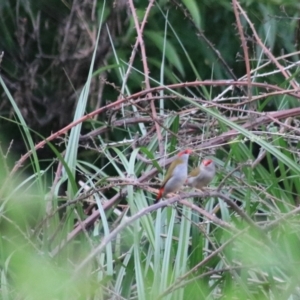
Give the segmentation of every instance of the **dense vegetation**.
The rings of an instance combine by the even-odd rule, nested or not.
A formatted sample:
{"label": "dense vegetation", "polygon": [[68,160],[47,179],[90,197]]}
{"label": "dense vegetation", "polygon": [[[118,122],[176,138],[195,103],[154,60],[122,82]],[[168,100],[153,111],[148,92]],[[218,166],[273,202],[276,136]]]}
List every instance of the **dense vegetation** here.
{"label": "dense vegetation", "polygon": [[[1,94],[0,131],[0,233],[0,299],[300,299],[299,205],[300,183],[299,119],[300,113],[299,71],[300,3],[288,0],[270,1],[158,0],[74,1],[22,1],[2,0],[0,6]],[[209,187],[203,191],[183,187],[178,194],[171,194],[157,204],[153,203],[164,172],[178,150],[192,148],[188,168],[198,165],[204,157],[214,158],[218,172]]]}

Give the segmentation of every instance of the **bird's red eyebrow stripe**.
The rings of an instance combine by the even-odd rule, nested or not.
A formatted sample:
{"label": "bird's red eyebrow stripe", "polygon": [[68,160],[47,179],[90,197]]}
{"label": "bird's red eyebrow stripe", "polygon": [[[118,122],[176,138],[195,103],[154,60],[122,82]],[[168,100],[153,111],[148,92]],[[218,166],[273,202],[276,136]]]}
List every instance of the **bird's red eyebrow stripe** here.
{"label": "bird's red eyebrow stripe", "polygon": [[213,161],[211,160],[204,160],[203,163],[206,167],[208,165]]}
{"label": "bird's red eyebrow stripe", "polygon": [[191,149],[187,149],[183,151],[178,153],[179,158],[180,157],[185,154],[191,154],[192,152],[192,150]]}

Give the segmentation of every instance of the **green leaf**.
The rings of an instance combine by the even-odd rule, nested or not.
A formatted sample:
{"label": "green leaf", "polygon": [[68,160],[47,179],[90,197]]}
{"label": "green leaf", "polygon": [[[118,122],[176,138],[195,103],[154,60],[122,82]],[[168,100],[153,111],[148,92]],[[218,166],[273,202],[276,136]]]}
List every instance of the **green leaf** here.
{"label": "green leaf", "polygon": [[170,146],[169,148],[169,152],[172,153],[176,150],[176,146],[178,142],[177,133],[178,135],[179,127],[179,123],[180,125],[179,119],[179,115],[177,115],[174,120],[172,124],[172,128],[171,129],[174,134],[174,135],[171,136]]}
{"label": "green leaf", "polygon": [[[170,64],[175,66],[182,76],[185,74],[183,66],[180,58],[175,48],[171,42],[167,40],[165,41],[163,36],[158,32],[151,31],[147,30],[149,31],[145,31],[144,35],[155,45],[156,45],[159,50],[163,53],[165,51],[166,58],[167,58]],[[165,49],[164,47],[165,44]]]}
{"label": "green leaf", "polygon": [[195,0],[183,0],[184,5],[186,6],[193,19],[193,20],[199,29],[201,26],[201,17],[198,6]]}

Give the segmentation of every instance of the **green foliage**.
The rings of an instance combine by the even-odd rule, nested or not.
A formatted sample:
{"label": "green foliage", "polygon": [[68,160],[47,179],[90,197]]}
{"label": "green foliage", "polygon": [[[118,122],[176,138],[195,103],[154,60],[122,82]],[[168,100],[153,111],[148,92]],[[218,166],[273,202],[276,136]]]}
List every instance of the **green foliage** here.
{"label": "green foliage", "polygon": [[[0,121],[3,126],[0,149],[0,299],[270,299],[299,299],[299,192],[299,96],[293,88],[297,87],[298,67],[297,12],[300,6],[294,1],[242,1],[241,5],[256,28],[261,44],[254,36],[250,25],[239,11],[247,46],[251,74],[246,74],[244,52],[232,7],[229,1],[173,1],[156,1],[146,19],[145,28],[138,33],[149,1],[118,1],[93,3],[30,1],[2,1],[0,5],[0,44],[4,51],[0,81],[3,99]],[[178,196],[172,195],[152,206],[163,173],[169,162],[168,157],[187,147],[194,149],[189,165],[196,165],[206,156],[213,158],[217,166],[217,174],[204,193],[183,186]],[[15,131],[23,156],[15,163]],[[251,86],[247,86],[247,77],[251,75]],[[140,43],[133,49],[138,35]],[[268,48],[275,59],[266,54]],[[287,77],[277,63],[288,73]]]}

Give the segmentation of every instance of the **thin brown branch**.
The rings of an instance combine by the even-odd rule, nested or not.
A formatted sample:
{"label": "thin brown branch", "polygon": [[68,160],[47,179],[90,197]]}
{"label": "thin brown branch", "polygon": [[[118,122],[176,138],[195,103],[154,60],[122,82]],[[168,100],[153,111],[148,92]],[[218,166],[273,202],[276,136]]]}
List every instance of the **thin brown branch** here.
{"label": "thin brown branch", "polygon": [[[205,218],[211,222],[221,227],[233,230],[236,230],[233,226],[228,223],[223,221],[223,220],[218,218],[214,215],[208,212],[202,208],[192,203],[187,200],[181,200],[178,202],[185,206],[189,207],[193,210],[197,212]],[[203,198],[206,197],[210,197],[210,193],[204,193],[206,194],[201,193],[201,197]],[[191,196],[191,193],[187,194],[186,195],[186,196],[191,197],[199,197],[199,193],[194,194],[193,192],[194,196]],[[182,195],[181,198],[183,197]]]}
{"label": "thin brown branch", "polygon": [[251,226],[255,229],[261,232],[260,228],[245,212],[232,200],[221,192],[213,192],[209,194],[212,197],[216,197],[221,199],[230,207],[243,219]]}
{"label": "thin brown branch", "polygon": [[[145,45],[142,34],[142,30],[139,25],[138,18],[136,14],[136,11],[133,2],[133,0],[129,0],[129,4],[133,17],[135,25],[137,31],[138,39],[137,37],[141,50],[142,60],[143,64],[145,80],[145,85],[147,90],[150,90],[151,86],[150,87],[149,73],[149,69],[147,61]],[[159,124],[155,122],[156,131],[157,135],[159,150],[160,155],[163,155],[164,151],[163,145],[163,141]],[[153,119],[157,119],[157,116],[155,104],[153,100],[151,100],[150,103]],[[148,12],[147,16],[150,12],[150,8],[153,6],[154,0],[150,0],[149,3],[148,8],[146,13]],[[151,98],[152,97],[152,93],[151,92],[146,96]]]}
{"label": "thin brown branch", "polygon": [[249,59],[248,49],[246,40],[243,32],[243,28],[240,20],[237,8],[237,3],[236,5],[237,0],[232,0],[237,26],[241,41],[244,54],[245,63],[246,67],[246,73],[248,85],[247,87],[248,89],[248,101],[251,101],[252,96],[251,83],[251,76],[250,71],[251,71]]}
{"label": "thin brown branch", "polygon": [[[124,84],[128,83],[127,82],[128,77],[132,68],[133,63],[138,47],[140,41],[141,40],[137,38],[131,54],[131,56],[129,60],[128,67],[123,80]],[[151,0],[148,5],[146,9],[146,10],[142,23],[141,22],[140,32],[143,32],[149,15],[154,2],[155,1]],[[136,18],[136,15],[133,16]]]}
{"label": "thin brown branch", "polygon": [[281,72],[285,78],[286,80],[290,80],[290,82],[293,88],[299,90],[299,86],[295,80],[290,78],[290,76],[286,71],[282,65],[278,62],[278,60],[271,52],[263,43],[259,37],[259,36],[257,33],[253,24],[248,17],[248,16],[241,6],[237,0],[236,3],[236,4],[241,13],[244,17],[249,25],[258,44],[262,49],[263,51],[268,57],[276,66]]}
{"label": "thin brown branch", "polygon": [[[131,99],[136,99],[145,95],[151,92],[152,93],[165,89],[169,90],[179,88],[204,85],[211,86],[211,85],[218,86],[230,85],[235,86],[243,86],[247,85],[247,82],[239,81],[222,80],[218,81],[209,80],[205,81],[196,81],[192,82],[168,85],[169,86],[161,86],[152,88],[149,90],[141,91],[128,97],[122,98],[116,101],[87,114],[79,119],[71,123],[62,129],[52,134],[44,140],[40,142],[36,145],[34,149],[29,151],[19,159],[10,174],[7,178],[9,180],[28,158],[32,155],[33,151],[43,148],[47,143],[65,134],[71,129],[75,126],[89,119],[93,118],[93,116],[103,113],[111,109],[119,109],[120,105],[126,102]],[[299,108],[290,109],[290,110],[274,112],[272,116],[276,118],[285,118],[289,116],[295,116],[299,115]],[[258,87],[269,90],[273,90],[282,91],[283,89],[277,86],[272,85],[263,83],[252,83],[252,86]],[[227,133],[219,137],[221,141],[226,136],[225,140],[230,138],[228,136],[234,136],[238,133],[234,130],[232,130]],[[300,94],[296,94],[295,95],[293,91],[289,94],[296,98],[300,98]],[[243,128],[250,128],[253,124],[246,124]],[[258,121],[256,119],[255,124],[259,125],[262,120]]]}

